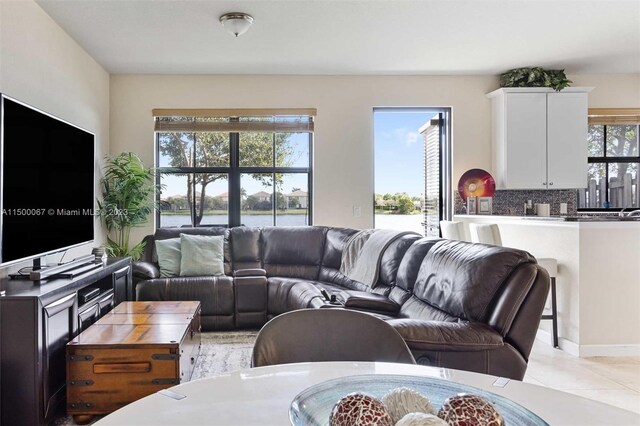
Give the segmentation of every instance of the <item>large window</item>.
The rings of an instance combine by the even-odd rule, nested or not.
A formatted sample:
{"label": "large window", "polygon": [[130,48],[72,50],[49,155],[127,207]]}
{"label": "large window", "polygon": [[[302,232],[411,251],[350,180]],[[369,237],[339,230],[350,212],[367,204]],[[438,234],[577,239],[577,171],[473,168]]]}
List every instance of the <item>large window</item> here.
{"label": "large window", "polygon": [[312,179],[312,139],[314,110],[287,110],[283,111],[245,110],[154,110],[156,135],[156,149],[158,173],[158,182],[162,188],[158,195],[160,207],[156,223],[157,227],[210,226],[215,225],[234,226],[311,225]]}
{"label": "large window", "polygon": [[640,207],[640,198],[638,182],[638,174],[640,163],[639,141],[640,135],[640,129],[637,116],[633,114],[621,115],[597,115],[590,109],[588,133],[588,173],[586,189],[579,190],[578,195],[579,208],[584,210],[636,208]]}

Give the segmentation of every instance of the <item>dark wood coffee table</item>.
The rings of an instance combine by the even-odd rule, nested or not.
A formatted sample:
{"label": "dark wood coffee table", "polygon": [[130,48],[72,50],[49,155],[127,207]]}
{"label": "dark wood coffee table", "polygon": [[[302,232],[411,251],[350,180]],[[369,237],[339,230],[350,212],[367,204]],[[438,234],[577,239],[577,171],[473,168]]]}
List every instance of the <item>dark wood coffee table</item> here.
{"label": "dark wood coffee table", "polygon": [[190,380],[200,348],[200,302],[123,302],[67,344],[67,411],[79,425],[89,422],[94,415],[107,414],[143,397],[161,390]]}

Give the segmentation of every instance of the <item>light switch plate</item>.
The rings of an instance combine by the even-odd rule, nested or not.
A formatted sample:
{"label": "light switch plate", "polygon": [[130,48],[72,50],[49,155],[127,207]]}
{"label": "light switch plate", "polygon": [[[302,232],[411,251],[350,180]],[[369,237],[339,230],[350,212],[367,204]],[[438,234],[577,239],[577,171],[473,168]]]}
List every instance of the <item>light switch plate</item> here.
{"label": "light switch plate", "polygon": [[353,209],[353,217],[361,217],[361,206],[355,206],[354,204]]}

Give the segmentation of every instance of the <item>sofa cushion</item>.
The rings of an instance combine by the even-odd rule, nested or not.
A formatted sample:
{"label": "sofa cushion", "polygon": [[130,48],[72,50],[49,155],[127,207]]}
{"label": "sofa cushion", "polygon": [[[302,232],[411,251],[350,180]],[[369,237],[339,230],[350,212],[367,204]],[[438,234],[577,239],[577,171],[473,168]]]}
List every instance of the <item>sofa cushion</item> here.
{"label": "sofa cushion", "polygon": [[427,253],[440,239],[426,238],[422,238],[414,241],[412,245],[408,247],[403,256],[401,256],[397,270],[395,284],[390,290],[388,297],[396,303],[403,305],[413,294],[413,288],[421,265]]}
{"label": "sofa cushion", "polygon": [[326,228],[322,227],[264,227],[262,231],[262,255],[264,266],[268,276],[279,276],[308,279],[317,279],[324,249]]}
{"label": "sofa cushion", "polygon": [[522,381],[527,365],[527,361],[509,342],[505,341],[502,346],[483,350],[477,350],[461,348],[446,350],[420,350],[408,344],[416,360],[417,364],[434,367],[471,371],[496,376]]}
{"label": "sofa cushion", "polygon": [[[394,282],[399,261],[396,257],[397,248],[402,247],[397,255],[401,258],[408,247],[421,236],[409,231],[400,231],[389,229],[369,229],[361,231],[352,237],[345,245],[343,250],[341,272],[352,280],[361,282],[373,289],[380,285],[389,285],[390,282]],[[414,236],[403,243],[397,241],[410,234]]]}
{"label": "sofa cushion", "polygon": [[385,250],[380,260],[379,275],[379,280],[377,285],[385,285],[391,287],[395,286],[398,272],[399,266],[406,252],[422,236],[415,234],[411,234],[407,235],[403,235],[391,243]]}
{"label": "sofa cushion", "polygon": [[155,242],[159,268],[161,277],[174,277],[180,275],[181,257],[181,243],[180,238],[169,238],[171,239],[157,240]]}
{"label": "sofa cushion", "polygon": [[503,339],[497,332],[486,324],[466,322],[450,322],[424,321],[412,319],[393,319],[388,321],[405,340],[410,348],[422,350],[456,350],[477,351],[498,349],[503,346]]}
{"label": "sofa cushion", "polygon": [[224,275],[223,236],[208,236],[181,234],[180,238],[180,242],[182,254],[180,266],[180,276],[201,276]]}
{"label": "sofa cushion", "polygon": [[361,291],[371,291],[370,287],[364,284],[357,281],[352,280],[344,275],[339,270],[331,268],[326,268],[322,267],[318,279],[318,281],[325,283],[329,283],[347,289]]}
{"label": "sofa cushion", "polygon": [[325,304],[325,299],[318,286],[314,285],[314,281],[295,278],[279,277],[269,277],[267,286],[268,294],[267,293],[268,314],[273,315],[278,315],[293,310],[315,307],[319,307]]}
{"label": "sofa cushion", "polygon": [[242,226],[232,228],[229,233],[229,249],[233,270],[248,269],[262,269],[261,248],[261,229]]}
{"label": "sofa cushion", "polygon": [[423,261],[429,251],[435,244],[443,240],[426,237],[428,238],[422,238],[414,242],[406,251],[399,264],[396,279],[396,286],[411,293]]}
{"label": "sofa cushion", "polygon": [[322,263],[323,268],[338,270],[340,269],[342,258],[342,252],[346,242],[358,231],[354,229],[344,228],[328,228],[326,234]]}
{"label": "sofa cushion", "polygon": [[535,263],[535,259],[529,254],[523,251],[502,247],[448,240],[442,240],[434,245],[428,252],[420,268],[413,291],[416,298],[442,311],[465,320],[486,322],[490,312],[488,308],[501,287],[519,265]]}
{"label": "sofa cushion", "polygon": [[233,315],[235,307],[234,296],[233,278],[225,276],[204,276],[202,277],[186,277],[160,278],[139,282],[136,288],[136,300],[143,301],[192,301],[196,300],[201,302],[202,316],[219,315]]}
{"label": "sofa cushion", "polygon": [[[211,236],[223,235],[228,231],[227,228],[215,226],[217,227],[194,227],[166,228],[158,228],[153,236],[153,240],[161,240],[173,238],[179,238],[180,234],[199,235],[213,235]],[[157,253],[155,250],[155,245],[150,246],[146,248],[151,248],[151,260],[154,264],[158,262]]]}
{"label": "sofa cushion", "polygon": [[458,318],[433,306],[421,300],[414,295],[411,295],[401,306],[400,311],[398,316],[401,318],[411,318],[419,320],[428,321],[451,322],[458,321]]}

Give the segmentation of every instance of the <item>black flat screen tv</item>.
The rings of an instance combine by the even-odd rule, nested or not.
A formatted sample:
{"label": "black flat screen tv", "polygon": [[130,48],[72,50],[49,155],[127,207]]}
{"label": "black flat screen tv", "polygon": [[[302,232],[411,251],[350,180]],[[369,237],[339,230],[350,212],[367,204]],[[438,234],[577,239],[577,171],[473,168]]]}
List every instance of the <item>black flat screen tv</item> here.
{"label": "black flat screen tv", "polygon": [[0,220],[0,266],[40,257],[86,243],[94,241],[94,199],[95,139],[93,134],[6,96],[2,95],[0,107],[1,119],[0,128],[0,206],[2,213]]}

